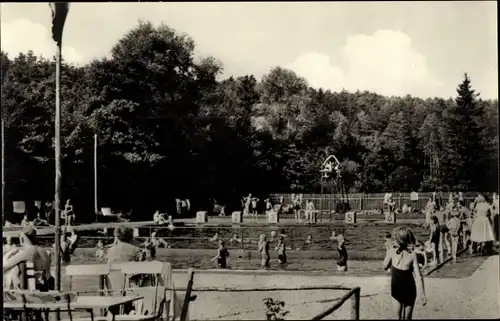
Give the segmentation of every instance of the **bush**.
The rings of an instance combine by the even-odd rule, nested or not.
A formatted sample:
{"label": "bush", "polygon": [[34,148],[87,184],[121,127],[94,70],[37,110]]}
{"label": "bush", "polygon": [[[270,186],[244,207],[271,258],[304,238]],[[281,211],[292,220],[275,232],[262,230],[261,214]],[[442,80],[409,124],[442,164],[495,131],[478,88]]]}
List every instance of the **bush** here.
{"label": "bush", "polygon": [[284,311],[285,303],[282,301],[276,300],[276,301],[271,298],[267,297],[269,298],[264,298],[264,303],[266,307],[266,319],[269,320],[284,320],[284,317],[290,312],[285,310]]}

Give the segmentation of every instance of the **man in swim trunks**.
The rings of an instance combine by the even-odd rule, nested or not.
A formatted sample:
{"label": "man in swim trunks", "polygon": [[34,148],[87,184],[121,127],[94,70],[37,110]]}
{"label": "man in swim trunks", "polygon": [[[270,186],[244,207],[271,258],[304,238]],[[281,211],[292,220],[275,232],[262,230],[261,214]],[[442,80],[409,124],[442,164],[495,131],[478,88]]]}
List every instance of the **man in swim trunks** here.
{"label": "man in swim trunks", "polygon": [[34,266],[34,270],[36,275],[36,288],[41,291],[47,291],[54,288],[53,279],[51,275],[51,265],[50,256],[44,248],[36,245],[36,229],[31,225],[24,227],[20,234],[21,246],[17,253],[3,261],[3,272],[4,274],[23,262],[32,262]]}

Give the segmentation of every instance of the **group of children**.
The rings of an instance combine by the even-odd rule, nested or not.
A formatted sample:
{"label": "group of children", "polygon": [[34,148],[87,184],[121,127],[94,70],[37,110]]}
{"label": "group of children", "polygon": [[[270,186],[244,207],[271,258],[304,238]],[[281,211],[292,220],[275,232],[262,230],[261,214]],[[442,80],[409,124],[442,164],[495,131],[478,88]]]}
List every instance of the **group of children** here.
{"label": "group of children", "polygon": [[470,254],[477,252],[482,253],[486,249],[486,245],[495,241],[495,238],[492,221],[498,218],[494,202],[492,206],[483,195],[478,195],[474,201],[470,203],[469,208],[466,207],[463,198],[457,201],[451,196],[445,207],[442,206],[438,208],[433,200],[429,201],[430,205],[426,213],[430,223],[426,222],[430,229],[430,236],[429,241],[433,254],[434,262],[438,263],[438,258],[442,263],[444,255],[443,246],[445,244],[448,255],[456,262],[457,251],[460,244],[464,250],[468,250]]}
{"label": "group of children", "polygon": [[[270,199],[268,198],[264,200],[265,210],[266,215],[272,211],[274,211],[278,213],[282,211],[288,211],[289,209],[293,210],[294,216],[296,221],[299,222],[301,221],[301,215],[304,214],[306,222],[311,222],[315,208],[314,203],[310,200],[305,201],[302,194],[292,194],[292,205],[284,205],[282,196],[277,204],[273,205]],[[259,212],[258,207],[260,199],[252,196],[252,193],[247,196],[242,198],[242,202],[243,212],[244,215],[251,215],[257,217]],[[303,210],[301,205],[305,202],[305,207]]]}
{"label": "group of children", "polygon": [[[283,230],[282,230],[276,239],[276,232],[272,230],[270,239],[269,240],[266,234],[261,234],[259,238],[258,249],[261,259],[261,268],[265,269],[269,269],[271,260],[270,253],[270,244],[276,240],[275,252],[277,251],[279,264],[281,268],[285,268],[287,264],[287,257],[286,252],[287,248],[285,243],[286,235]],[[338,252],[339,258],[336,263],[337,263],[337,271],[347,271],[347,264],[348,256],[343,233],[338,234],[334,231],[329,238],[337,243],[336,248]],[[229,256],[229,252],[225,246],[225,241],[219,238],[218,240],[219,245],[217,251],[217,255],[211,259],[217,262],[219,268],[227,268],[227,259]],[[242,242],[235,233],[230,242]],[[312,236],[308,236],[306,243],[312,242]],[[213,237],[211,240],[215,241]]]}
{"label": "group of children", "polygon": [[[266,269],[270,267],[270,256],[269,252],[270,248],[270,241],[274,241],[275,237],[275,231],[274,233],[271,233],[271,240],[268,239],[266,234],[261,234],[259,238],[258,246],[258,250],[261,257],[261,268]],[[229,252],[226,247],[224,239],[218,239],[218,233],[210,241],[218,241],[218,247],[216,256],[212,258],[212,261],[217,261],[218,267],[223,269],[227,268],[227,259],[229,256]],[[284,268],[287,263],[286,249],[285,242],[285,235],[282,230],[282,232],[277,238],[277,244],[275,249],[278,253],[278,260],[281,267]],[[238,234],[234,234],[230,241],[235,242],[241,243],[241,241],[237,235]]]}
{"label": "group of children", "polygon": [[[277,253],[279,266],[284,269],[287,264],[287,256],[286,235],[282,229],[280,234],[276,236],[276,231],[271,231],[269,239],[266,234],[259,235],[258,249],[261,259],[261,268],[266,269],[270,268],[271,257],[270,253],[271,243],[277,242],[274,248]],[[343,233],[337,234],[333,231],[329,239],[337,243],[336,248],[338,252],[339,258],[336,263],[338,271],[347,271],[347,262],[348,256]],[[208,242],[218,242],[217,254],[211,260],[217,262],[217,266],[224,269],[228,267],[227,262],[230,253],[226,247],[226,241],[220,238],[217,232]],[[152,232],[151,236],[140,246],[149,254],[148,257],[154,260],[156,256],[156,249],[160,247],[170,248],[170,245],[162,238],[156,236],[156,232]],[[103,240],[99,240],[96,247],[95,256],[100,260],[104,260],[106,256],[106,248],[114,244],[104,245]],[[229,241],[232,245],[243,242],[236,232],[234,233]],[[75,239],[72,234],[69,240],[62,241],[62,246],[66,247],[66,244],[73,244]],[[308,236],[304,244],[312,243],[312,236]]]}

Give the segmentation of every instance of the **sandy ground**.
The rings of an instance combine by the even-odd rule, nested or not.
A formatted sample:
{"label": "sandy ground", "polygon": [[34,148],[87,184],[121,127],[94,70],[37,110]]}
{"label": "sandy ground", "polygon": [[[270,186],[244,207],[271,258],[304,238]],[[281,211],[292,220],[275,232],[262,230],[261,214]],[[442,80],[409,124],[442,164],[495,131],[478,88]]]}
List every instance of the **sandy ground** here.
{"label": "sandy ground", "polygon": [[[500,303],[499,256],[489,257],[470,277],[459,279],[444,279],[430,278],[426,279],[426,287],[428,302],[426,306],[417,301],[413,317],[419,319],[500,318]],[[286,319],[310,319],[334,304],[335,298],[341,297],[345,291],[337,290],[317,290],[313,291],[247,292],[238,293],[230,292],[197,292],[198,299],[190,305],[190,320],[251,320],[266,320],[262,300],[266,297],[283,300],[286,304],[285,308],[291,312]],[[195,287],[220,287],[243,288],[253,287],[258,288],[308,286],[342,285],[349,287],[361,286],[360,318],[365,319],[377,319],[396,318],[393,300],[390,295],[389,278],[385,276],[363,277],[278,275],[262,272],[235,274],[213,273],[207,274],[199,273],[195,275]],[[326,319],[350,319],[350,303],[349,301]],[[186,284],[187,274],[174,273],[175,283],[179,286]]]}

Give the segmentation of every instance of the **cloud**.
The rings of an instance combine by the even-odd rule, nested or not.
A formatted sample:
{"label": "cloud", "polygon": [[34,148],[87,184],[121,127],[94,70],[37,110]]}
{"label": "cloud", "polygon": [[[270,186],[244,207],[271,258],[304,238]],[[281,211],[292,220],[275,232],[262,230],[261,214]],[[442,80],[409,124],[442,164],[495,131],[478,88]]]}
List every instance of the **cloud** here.
{"label": "cloud", "polygon": [[332,61],[329,55],[322,53],[308,53],[300,56],[293,62],[285,67],[294,71],[300,76],[306,78],[313,87],[338,91],[344,89],[349,91],[364,90],[374,91],[380,94],[403,96],[407,94],[419,96],[426,96],[433,95],[442,96],[443,83],[432,74],[427,66],[425,56],[412,47],[411,37],[401,32],[389,30],[378,30],[372,35],[360,34],[348,37],[346,42],[336,54],[339,59]]}
{"label": "cloud", "polygon": [[[41,24],[32,22],[26,19],[17,19],[7,22],[1,22],[1,49],[9,54],[10,59],[16,56],[21,52],[26,54],[29,50],[33,50],[34,54],[38,56],[41,55],[46,58],[51,58],[55,53],[56,47],[55,43],[52,39],[50,29]],[[79,63],[85,58],[72,47],[68,47],[63,44],[62,52],[64,60]]]}

